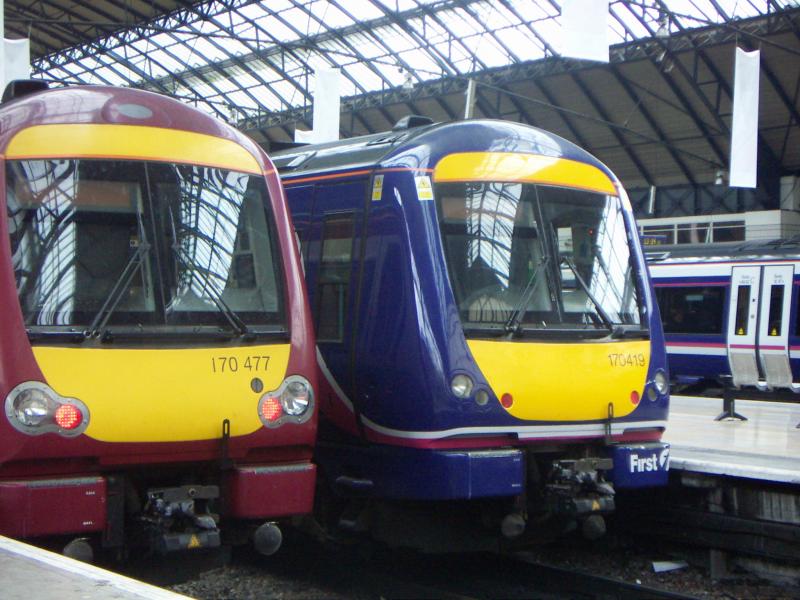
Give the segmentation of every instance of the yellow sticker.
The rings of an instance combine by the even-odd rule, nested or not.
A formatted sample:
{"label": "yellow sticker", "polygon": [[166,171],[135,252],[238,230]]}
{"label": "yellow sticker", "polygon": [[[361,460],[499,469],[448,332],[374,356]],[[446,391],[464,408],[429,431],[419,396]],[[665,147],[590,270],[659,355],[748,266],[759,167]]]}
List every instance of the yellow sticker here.
{"label": "yellow sticker", "polygon": [[372,196],[371,198],[373,202],[381,200],[382,195],[382,191],[383,185],[384,175],[380,174],[374,177],[373,181]]}
{"label": "yellow sticker", "polygon": [[201,544],[198,537],[194,534],[193,533],[188,544],[187,548],[192,549],[201,547]]}
{"label": "yellow sticker", "polygon": [[433,200],[433,193],[431,181],[429,176],[425,175],[421,176],[415,176],[415,182],[419,201],[428,200]]}

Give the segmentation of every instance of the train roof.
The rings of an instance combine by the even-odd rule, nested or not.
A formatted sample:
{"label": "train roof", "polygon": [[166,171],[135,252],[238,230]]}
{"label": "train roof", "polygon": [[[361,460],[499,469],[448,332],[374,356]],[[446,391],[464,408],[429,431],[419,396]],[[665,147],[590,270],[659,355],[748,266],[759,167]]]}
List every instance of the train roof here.
{"label": "train roof", "polygon": [[[442,156],[456,152],[470,152],[493,151],[528,153],[567,159],[593,165],[610,177],[612,181],[618,181],[612,172],[594,156],[566,139],[541,129],[509,121],[486,119],[472,119],[439,123],[411,119],[402,119],[391,131],[319,144],[299,145],[290,149],[268,153],[283,177],[295,177],[329,171],[357,168],[373,168],[381,166],[401,166],[431,169]],[[408,160],[392,165],[392,159],[422,145],[426,146],[426,156],[414,155],[420,161],[411,165]],[[431,164],[421,164],[429,158]]]}
{"label": "train roof", "polygon": [[300,144],[293,148],[276,152],[272,151],[268,153],[281,174],[296,174],[348,167],[356,165],[373,166],[380,163],[383,157],[404,142],[430,129],[433,125],[429,124],[404,130],[393,129],[391,131],[317,144]]}
{"label": "train roof", "polygon": [[737,259],[741,260],[760,259],[767,257],[800,257],[800,235],[790,238],[759,240],[720,244],[686,244],[653,246],[644,248],[646,260],[652,264],[671,262],[686,262],[694,260],[708,261]]}
{"label": "train roof", "polygon": [[[12,137],[22,129],[39,125],[74,124],[105,124],[136,125],[181,130],[219,137],[233,141],[246,148],[255,156],[261,155],[261,149],[254,141],[228,124],[180,101],[165,95],[143,90],[110,86],[79,85],[50,88],[40,85],[26,87],[20,94],[14,94],[14,86],[9,86],[0,105],[0,151],[4,151]],[[17,88],[24,87],[22,84],[37,82],[14,82]]]}

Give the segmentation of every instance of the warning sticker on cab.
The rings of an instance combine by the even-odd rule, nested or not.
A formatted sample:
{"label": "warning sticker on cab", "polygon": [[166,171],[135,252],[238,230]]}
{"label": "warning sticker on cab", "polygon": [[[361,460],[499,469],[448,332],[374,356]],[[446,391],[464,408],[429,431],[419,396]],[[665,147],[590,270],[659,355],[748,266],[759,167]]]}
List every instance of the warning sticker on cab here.
{"label": "warning sticker on cab", "polygon": [[374,176],[373,183],[372,194],[371,199],[373,202],[380,201],[382,194],[384,176],[383,174],[379,174]]}
{"label": "warning sticker on cab", "polygon": [[415,176],[415,182],[419,201],[428,200],[433,200],[433,193],[431,181],[429,176],[425,175],[421,176]]}

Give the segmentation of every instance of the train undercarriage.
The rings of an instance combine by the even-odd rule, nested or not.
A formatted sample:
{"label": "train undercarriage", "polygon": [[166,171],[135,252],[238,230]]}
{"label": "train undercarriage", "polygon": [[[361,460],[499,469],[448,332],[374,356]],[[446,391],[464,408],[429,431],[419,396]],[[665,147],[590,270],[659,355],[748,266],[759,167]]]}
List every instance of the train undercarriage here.
{"label": "train undercarriage", "polygon": [[[324,530],[336,536],[366,536],[391,546],[410,547],[430,552],[481,551],[546,542],[576,532],[590,540],[601,538],[606,530],[606,517],[615,510],[615,487],[612,481],[614,461],[604,446],[578,446],[573,449],[544,450],[531,448],[516,451],[522,457],[519,493],[483,497],[441,498],[388,497],[379,495],[382,485],[375,475],[356,469],[330,477],[329,470],[319,480],[316,515]],[[480,487],[478,470],[474,486]]]}

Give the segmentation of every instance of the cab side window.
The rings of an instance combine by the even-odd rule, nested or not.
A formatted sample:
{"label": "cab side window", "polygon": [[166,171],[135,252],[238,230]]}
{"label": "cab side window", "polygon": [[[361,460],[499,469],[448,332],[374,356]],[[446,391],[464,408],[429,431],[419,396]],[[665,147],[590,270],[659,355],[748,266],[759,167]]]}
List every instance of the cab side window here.
{"label": "cab side window", "polygon": [[319,270],[317,294],[317,337],[319,341],[328,342],[342,341],[343,337],[345,312],[351,272],[354,225],[354,213],[326,215],[323,225],[322,248]]}

